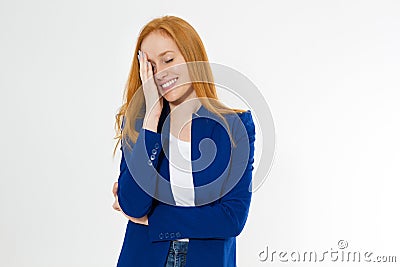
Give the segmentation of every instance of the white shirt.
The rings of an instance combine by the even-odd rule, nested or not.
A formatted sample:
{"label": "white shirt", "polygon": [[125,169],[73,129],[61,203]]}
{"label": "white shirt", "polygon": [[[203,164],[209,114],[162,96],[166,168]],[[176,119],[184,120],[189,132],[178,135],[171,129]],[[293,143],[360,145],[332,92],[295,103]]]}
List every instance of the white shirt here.
{"label": "white shirt", "polygon": [[[192,172],[191,153],[191,142],[182,141],[170,133],[169,154],[169,162],[170,180],[173,196],[177,206],[195,206],[194,197],[194,188]],[[176,239],[182,241],[190,241],[186,238],[184,239]]]}

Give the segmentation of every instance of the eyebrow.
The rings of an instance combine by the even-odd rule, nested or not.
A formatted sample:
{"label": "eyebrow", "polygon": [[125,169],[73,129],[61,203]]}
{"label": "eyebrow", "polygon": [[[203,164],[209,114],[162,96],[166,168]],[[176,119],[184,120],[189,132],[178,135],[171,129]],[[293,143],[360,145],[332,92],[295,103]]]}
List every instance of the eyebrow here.
{"label": "eyebrow", "polygon": [[164,55],[169,52],[175,52],[171,50],[167,50],[163,52],[158,55],[158,57],[160,57]]}

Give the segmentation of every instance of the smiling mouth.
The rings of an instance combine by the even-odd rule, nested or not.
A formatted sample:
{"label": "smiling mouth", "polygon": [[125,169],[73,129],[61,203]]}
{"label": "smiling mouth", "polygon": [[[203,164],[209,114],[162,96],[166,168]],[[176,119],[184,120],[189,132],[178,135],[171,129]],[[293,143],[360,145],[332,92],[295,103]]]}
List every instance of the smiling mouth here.
{"label": "smiling mouth", "polygon": [[161,85],[161,87],[163,90],[167,90],[173,87],[178,79],[179,78],[176,78],[172,79],[165,83]]}

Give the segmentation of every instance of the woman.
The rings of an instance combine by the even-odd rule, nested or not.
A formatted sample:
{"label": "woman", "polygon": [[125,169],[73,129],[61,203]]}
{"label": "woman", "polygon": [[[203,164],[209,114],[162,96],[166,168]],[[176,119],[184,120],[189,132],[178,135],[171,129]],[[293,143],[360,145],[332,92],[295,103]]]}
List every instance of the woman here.
{"label": "woman", "polygon": [[131,69],[126,88],[124,102],[116,117],[117,138],[121,143],[122,156],[119,177],[113,188],[115,199],[113,207],[129,219],[117,266],[189,266],[236,266],[236,238],[242,230],[247,219],[251,198],[251,185],[254,157],[255,128],[250,110],[229,109],[219,101],[204,46],[196,31],[184,20],[174,16],[164,16],[150,21],[142,30],[138,39]]}

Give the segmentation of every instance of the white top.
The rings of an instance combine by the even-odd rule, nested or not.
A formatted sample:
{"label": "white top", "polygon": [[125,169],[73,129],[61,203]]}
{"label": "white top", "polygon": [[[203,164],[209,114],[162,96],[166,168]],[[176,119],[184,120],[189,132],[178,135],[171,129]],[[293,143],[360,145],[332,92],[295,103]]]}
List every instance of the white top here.
{"label": "white top", "polygon": [[[173,196],[177,206],[195,206],[194,197],[194,188],[192,172],[191,155],[191,142],[182,141],[174,136],[170,133],[169,154],[169,162],[170,180]],[[182,241],[189,241],[188,237],[183,239],[176,239]]]}

